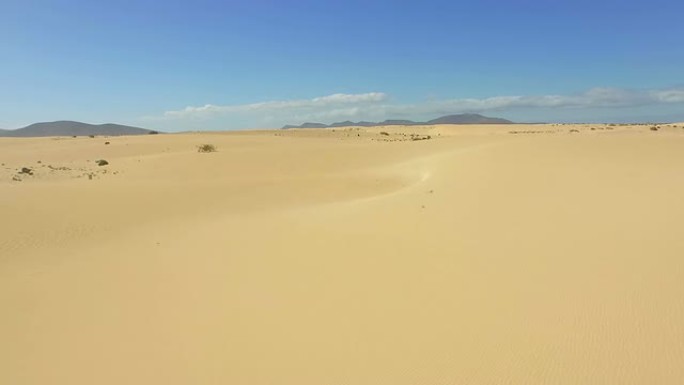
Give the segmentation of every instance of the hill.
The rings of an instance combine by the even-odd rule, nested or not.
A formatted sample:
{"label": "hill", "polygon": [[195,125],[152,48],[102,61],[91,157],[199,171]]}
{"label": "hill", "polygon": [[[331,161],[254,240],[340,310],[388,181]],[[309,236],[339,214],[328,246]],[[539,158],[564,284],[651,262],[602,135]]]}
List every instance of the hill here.
{"label": "hill", "polygon": [[153,133],[154,131],[142,128],[115,124],[110,123],[106,124],[96,125],[72,121],[58,121],[54,122],[45,122],[32,124],[28,126],[14,130],[0,130],[0,137],[31,137],[54,136],[77,136],[100,135],[112,136],[131,135],[141,135]]}
{"label": "hill", "polygon": [[488,117],[478,114],[456,114],[445,116],[425,122],[417,122],[409,120],[396,120],[392,119],[381,122],[365,122],[367,121],[358,122],[346,121],[333,123],[328,125],[320,123],[305,123],[301,125],[285,125],[281,129],[300,128],[331,128],[338,127],[359,126],[370,127],[377,126],[400,125],[404,125],[408,126],[413,125],[453,124],[513,124],[513,122],[505,119]]}
{"label": "hill", "polygon": [[316,123],[308,122],[307,123],[303,123],[303,124],[298,126],[292,125],[287,125],[281,128],[284,128],[282,129],[297,128],[324,128],[328,127],[328,125],[321,123]]}
{"label": "hill", "polygon": [[488,117],[482,115],[476,114],[459,114],[455,115],[449,115],[428,121],[427,124],[512,124],[513,122],[505,119]]}

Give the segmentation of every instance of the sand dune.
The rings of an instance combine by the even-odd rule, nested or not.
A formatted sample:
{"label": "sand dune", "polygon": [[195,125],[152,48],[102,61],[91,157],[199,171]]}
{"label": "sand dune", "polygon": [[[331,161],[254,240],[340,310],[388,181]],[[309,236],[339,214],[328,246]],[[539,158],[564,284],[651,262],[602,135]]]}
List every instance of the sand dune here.
{"label": "sand dune", "polygon": [[[669,127],[653,132],[646,126],[584,125],[415,126],[192,134],[105,138],[0,138],[0,384],[680,384],[684,379],[684,238],[680,236],[684,207],[684,129]],[[214,143],[219,152],[197,153],[197,144]],[[107,159],[109,166],[96,166],[97,159]],[[17,172],[30,167],[33,175]]]}

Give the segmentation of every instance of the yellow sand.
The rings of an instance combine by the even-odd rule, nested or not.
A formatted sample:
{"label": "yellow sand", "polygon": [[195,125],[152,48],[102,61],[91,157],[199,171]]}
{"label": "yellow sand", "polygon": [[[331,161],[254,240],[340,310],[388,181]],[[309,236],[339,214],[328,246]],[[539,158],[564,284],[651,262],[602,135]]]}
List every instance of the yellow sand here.
{"label": "yellow sand", "polygon": [[[389,384],[683,384],[684,375],[684,128],[663,125],[656,133],[647,126],[564,125],[361,128],[164,135],[129,137],[0,139],[0,261],[0,384],[73,385],[172,384]],[[11,180],[21,166],[35,169],[34,175]],[[197,153],[197,144],[214,143],[219,152]],[[432,139],[411,141],[410,133]],[[107,159],[109,166],[96,166],[96,159]]]}

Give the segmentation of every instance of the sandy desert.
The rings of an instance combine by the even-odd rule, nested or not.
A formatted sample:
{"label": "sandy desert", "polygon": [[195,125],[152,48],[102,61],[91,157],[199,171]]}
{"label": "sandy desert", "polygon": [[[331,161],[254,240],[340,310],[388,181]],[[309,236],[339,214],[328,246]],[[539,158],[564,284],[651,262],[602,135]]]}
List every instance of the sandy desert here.
{"label": "sandy desert", "polygon": [[[0,138],[0,385],[146,384],[328,384],[684,384],[684,122],[652,128],[648,125],[457,125],[248,131],[107,137]],[[217,152],[199,153],[196,146],[214,144]]]}

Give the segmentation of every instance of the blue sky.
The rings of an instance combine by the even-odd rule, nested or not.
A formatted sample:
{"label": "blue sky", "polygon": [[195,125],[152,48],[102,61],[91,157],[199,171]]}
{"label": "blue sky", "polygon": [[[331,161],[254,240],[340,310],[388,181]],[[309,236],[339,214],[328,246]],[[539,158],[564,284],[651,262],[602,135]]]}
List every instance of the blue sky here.
{"label": "blue sky", "polygon": [[183,1],[3,0],[0,4],[0,128],[15,128],[38,121],[76,120],[94,123],[115,122],[171,131],[275,127],[307,121],[382,120],[389,118],[427,119],[450,113],[474,112],[521,121],[684,121],[684,2],[677,0],[473,1],[294,1]]}

